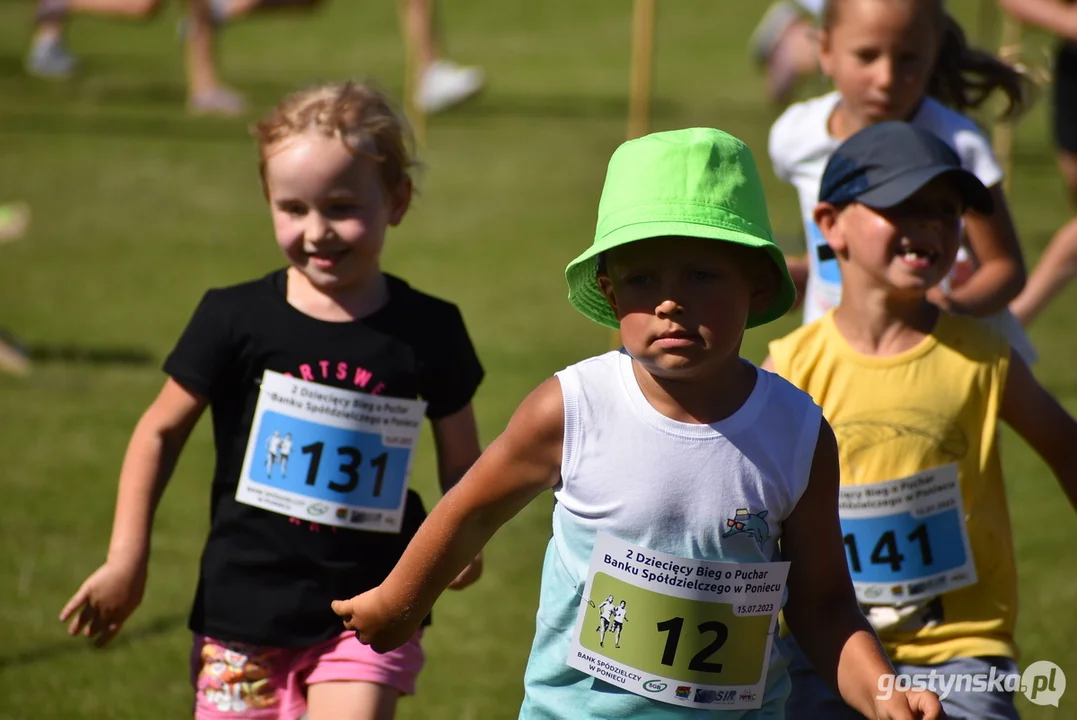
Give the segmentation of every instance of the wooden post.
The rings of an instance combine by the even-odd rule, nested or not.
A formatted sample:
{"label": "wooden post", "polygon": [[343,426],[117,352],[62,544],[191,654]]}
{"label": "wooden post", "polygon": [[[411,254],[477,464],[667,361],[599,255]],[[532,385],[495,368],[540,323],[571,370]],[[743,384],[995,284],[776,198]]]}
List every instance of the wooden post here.
{"label": "wooden post", "polygon": [[655,0],[634,0],[630,78],[629,110],[627,139],[635,139],[648,132],[654,50]]}
{"label": "wooden post", "polygon": [[[628,141],[642,136],[648,133],[654,54],[655,0],[634,0],[632,27],[632,39],[630,69],[629,103],[627,133]],[[615,349],[621,347],[620,332],[614,329],[611,333],[611,348]]]}
{"label": "wooden post", "polygon": [[[1003,119],[995,124],[992,140],[993,148],[1002,168],[1004,174],[1003,187],[1006,193],[1010,193],[1012,186],[1012,163],[1014,122],[1010,119]],[[1022,27],[1017,21],[1005,14],[1002,25],[1002,37],[998,55],[1007,62],[1015,63],[1019,62],[1022,54]]]}

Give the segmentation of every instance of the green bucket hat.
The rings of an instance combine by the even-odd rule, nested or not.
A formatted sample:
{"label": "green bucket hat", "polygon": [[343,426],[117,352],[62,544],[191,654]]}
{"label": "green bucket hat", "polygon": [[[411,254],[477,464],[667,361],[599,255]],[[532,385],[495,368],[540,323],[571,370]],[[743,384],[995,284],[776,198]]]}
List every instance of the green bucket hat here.
{"label": "green bucket hat", "polygon": [[729,242],[764,250],[778,269],[781,282],[776,298],[765,311],[748,316],[748,328],[778,319],[791,308],[797,295],[781,251],[773,240],[762,184],[751,152],[742,141],[718,129],[695,128],[651,134],[622,144],[610,159],[599,208],[594,244],[566,267],[570,303],[584,315],[602,325],[617,329],[619,323],[596,282],[598,255],[615,247],[643,239],[665,236],[688,236]]}

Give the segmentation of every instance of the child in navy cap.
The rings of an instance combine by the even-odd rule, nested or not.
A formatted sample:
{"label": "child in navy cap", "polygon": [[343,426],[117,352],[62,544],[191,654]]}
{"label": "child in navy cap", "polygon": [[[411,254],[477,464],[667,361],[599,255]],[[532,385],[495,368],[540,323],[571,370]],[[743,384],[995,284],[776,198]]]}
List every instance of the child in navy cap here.
{"label": "child in navy cap", "polygon": [[[1017,578],[998,445],[998,421],[1006,421],[1051,467],[1071,502],[1077,505],[1077,423],[1039,383],[1002,336],[977,319],[951,315],[927,300],[927,292],[949,272],[958,250],[962,214],[968,209],[991,212],[991,196],[977,177],[962,169],[957,155],[936,136],[906,123],[888,122],[866,128],[850,138],[834,153],[824,172],[814,218],[841,267],[843,293],[840,304],[818,320],[771,344],[767,366],[812,395],[833,427],[838,442],[841,471],[839,510],[850,570],[858,598],[899,674],[880,683],[880,694],[892,693],[917,676],[938,693],[948,716],[985,720],[1018,718],[1013,695],[1020,686],[1014,630],[1017,608]],[[791,666],[793,689],[787,708],[787,717],[821,719],[859,717],[829,690],[800,655]],[[984,679],[984,683],[955,682],[965,675]]]}

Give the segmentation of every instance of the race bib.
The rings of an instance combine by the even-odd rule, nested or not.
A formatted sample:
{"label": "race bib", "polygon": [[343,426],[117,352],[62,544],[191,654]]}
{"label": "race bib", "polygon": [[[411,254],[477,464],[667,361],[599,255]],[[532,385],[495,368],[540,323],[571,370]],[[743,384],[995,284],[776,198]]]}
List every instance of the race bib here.
{"label": "race bib", "polygon": [[951,464],[898,480],[840,488],[839,512],[850,571],[858,601],[867,605],[903,605],[975,584],[977,577],[969,542],[956,464]]}
{"label": "race bib", "polygon": [[314,383],[268,371],[264,372],[235,498],[239,502],[308,521],[348,528],[397,533],[401,528],[413,450],[418,438],[425,410],[426,402],[373,395]]}
{"label": "race bib", "polygon": [[752,709],[761,707],[777,618],[781,607],[789,566],[786,562],[756,563],[711,562],[684,558],[648,550],[601,532],[597,533],[584,593],[594,602],[581,603],[567,665],[646,698],[695,709]]}
{"label": "race bib", "polygon": [[805,226],[811,271],[807,282],[805,302],[805,323],[818,319],[831,309],[840,304],[842,292],[840,269],[837,260],[818,227],[813,220],[807,219]]}

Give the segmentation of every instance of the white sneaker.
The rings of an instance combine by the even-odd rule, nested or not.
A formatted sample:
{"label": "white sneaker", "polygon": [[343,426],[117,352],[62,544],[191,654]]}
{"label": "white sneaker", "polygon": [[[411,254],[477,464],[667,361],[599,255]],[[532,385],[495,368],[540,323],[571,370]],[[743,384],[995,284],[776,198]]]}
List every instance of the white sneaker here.
{"label": "white sneaker", "polygon": [[415,105],[425,113],[434,114],[460,103],[478,93],[484,87],[484,76],[482,70],[476,67],[463,67],[446,60],[439,60],[430,64],[422,74],[415,95]]}
{"label": "white sneaker", "polygon": [[28,73],[41,78],[52,79],[64,79],[69,78],[77,67],[78,61],[67,49],[61,40],[55,39],[42,42],[34,42],[25,60],[25,67]]}

